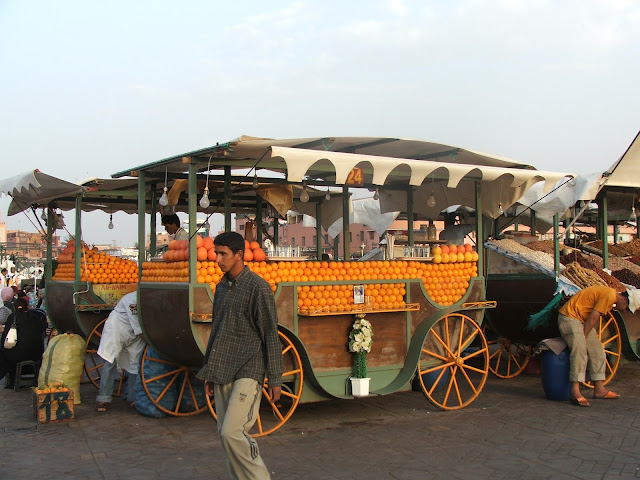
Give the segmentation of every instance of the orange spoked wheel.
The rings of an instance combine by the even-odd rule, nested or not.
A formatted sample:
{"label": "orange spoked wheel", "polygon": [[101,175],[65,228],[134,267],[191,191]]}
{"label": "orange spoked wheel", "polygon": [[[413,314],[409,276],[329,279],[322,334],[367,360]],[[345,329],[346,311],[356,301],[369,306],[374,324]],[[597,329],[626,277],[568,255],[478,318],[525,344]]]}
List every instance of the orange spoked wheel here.
{"label": "orange spoked wheel", "polygon": [[[622,345],[620,329],[613,315],[610,313],[605,316],[601,316],[599,321],[595,328],[605,351],[606,361],[606,368],[604,384],[609,383],[614,376],[618,368],[620,362]],[[590,389],[595,385],[591,381],[587,381],[582,384]]]}
{"label": "orange spoked wheel", "polygon": [[489,368],[492,373],[500,378],[512,378],[520,374],[524,369],[528,363],[531,355],[532,347],[514,343],[505,338],[498,338],[494,340],[487,340],[489,351]]}
{"label": "orange spoked wheel", "polygon": [[[284,369],[282,379],[282,391],[280,400],[276,403],[271,403],[268,394],[268,380],[266,378],[263,386],[261,403],[258,417],[250,432],[251,436],[255,438],[267,435],[278,429],[287,422],[297,407],[301,396],[303,385],[303,369],[299,353],[293,344],[283,333],[279,332],[284,363]],[[213,416],[217,421],[214,398],[207,396],[208,405]]]}
{"label": "orange spoked wheel", "polygon": [[[149,355],[149,345],[144,350],[141,358],[139,375],[145,392],[153,404],[160,410],[171,416],[189,416],[201,413],[207,408],[206,396],[203,383],[195,376],[196,372],[187,367],[165,359]],[[162,400],[170,389],[175,386],[178,391],[175,407],[169,408],[162,404]],[[149,365],[149,361],[162,364],[166,367],[164,372],[153,377],[149,377],[144,365]],[[163,388],[155,388],[154,382],[162,382]]]}
{"label": "orange spoked wheel", "polygon": [[[98,349],[102,335],[102,332],[106,319],[104,319],[94,327],[86,341],[86,350],[84,368],[84,373],[88,381],[83,383],[92,383],[96,388],[100,388],[101,372],[101,368],[104,364],[104,360],[97,354]],[[123,369],[118,380],[117,387],[114,389],[113,396],[121,396],[124,382],[125,374]]]}
{"label": "orange spoked wheel", "polygon": [[481,329],[474,320],[464,314],[454,313],[441,318],[431,327],[423,344],[417,372],[420,384],[424,393],[431,402],[438,407],[447,410],[454,410],[462,408],[474,401],[484,386],[488,375],[489,351],[485,337]]}

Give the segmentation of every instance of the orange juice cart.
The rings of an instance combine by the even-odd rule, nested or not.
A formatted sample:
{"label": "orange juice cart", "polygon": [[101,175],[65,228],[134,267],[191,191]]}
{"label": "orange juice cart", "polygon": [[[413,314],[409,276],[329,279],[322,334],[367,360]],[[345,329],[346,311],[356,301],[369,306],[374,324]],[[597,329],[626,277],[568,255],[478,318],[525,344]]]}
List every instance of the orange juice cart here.
{"label": "orange juice cart", "polygon": [[[349,226],[352,209],[351,195],[358,191],[375,192],[378,216],[391,212],[408,221],[406,247],[415,247],[414,220],[442,218],[443,209],[457,204],[472,208],[476,238],[483,239],[484,220],[497,216],[536,182],[554,183],[565,175],[536,171],[500,158],[435,143],[389,138],[317,138],[277,140],[242,137],[236,140],[115,173],[113,178],[137,177],[139,191],[146,199],[140,202],[138,243],[140,250],[139,315],[148,343],[175,365],[173,381],[182,382],[181,391],[194,392],[194,372],[200,368],[209,336],[213,295],[221,274],[211,254],[212,240],[190,228],[190,241],[173,241],[164,255],[145,260],[146,231],[143,212],[149,198],[162,200],[162,212],[187,211],[189,226],[198,225],[197,214],[224,214],[224,231],[232,230],[232,214],[252,214],[258,229],[246,264],[270,283],[276,300],[285,368],[282,400],[275,405],[264,401],[254,435],[265,435],[277,429],[289,419],[299,403],[335,398],[351,399],[356,393],[351,384],[353,354],[348,350],[349,333],[356,318],[369,320],[374,333],[372,349],[367,355],[369,395],[382,395],[410,389],[414,380],[431,402],[443,409],[459,409],[471,403],[481,392],[488,373],[488,348],[481,328],[484,310],[496,304],[486,300],[482,241],[472,248],[460,244],[446,248],[437,241],[424,241],[420,257],[413,256],[414,250],[389,250],[383,259],[352,261]],[[318,226],[341,225],[332,260],[318,259],[326,241],[318,230],[314,256],[304,256],[279,242],[279,221],[289,210],[313,216]],[[141,376],[145,386],[160,379],[145,377],[144,364],[152,359],[144,352]],[[193,413],[205,408],[192,393]],[[178,405],[170,414],[185,414]],[[150,399],[162,410],[158,397]],[[215,405],[206,400],[215,417]],[[269,248],[262,241],[269,236]]]}

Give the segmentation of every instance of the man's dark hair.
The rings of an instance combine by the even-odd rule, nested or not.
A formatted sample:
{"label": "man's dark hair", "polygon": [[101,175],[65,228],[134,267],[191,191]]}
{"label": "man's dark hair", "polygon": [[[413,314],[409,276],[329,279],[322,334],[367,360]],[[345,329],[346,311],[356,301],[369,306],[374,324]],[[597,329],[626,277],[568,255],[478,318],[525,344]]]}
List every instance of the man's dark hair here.
{"label": "man's dark hair", "polygon": [[0,271],[0,273],[4,273],[3,274],[8,272],[7,268],[2,268]]}
{"label": "man's dark hair", "polygon": [[214,245],[219,246],[223,246],[227,247],[235,254],[239,251],[245,251],[245,240],[239,233],[235,232],[224,232],[215,237],[214,241]]}
{"label": "man's dark hair", "polygon": [[175,214],[172,214],[162,215],[161,220],[162,225],[172,224],[178,226],[176,227],[180,227],[180,221],[178,215],[174,213]]}

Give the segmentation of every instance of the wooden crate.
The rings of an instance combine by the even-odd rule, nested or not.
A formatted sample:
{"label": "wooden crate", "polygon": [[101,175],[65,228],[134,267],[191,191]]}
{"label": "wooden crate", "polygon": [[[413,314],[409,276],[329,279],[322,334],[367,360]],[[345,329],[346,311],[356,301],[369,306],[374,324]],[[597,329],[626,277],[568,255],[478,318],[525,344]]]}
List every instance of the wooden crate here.
{"label": "wooden crate", "polygon": [[34,410],[38,423],[50,423],[70,421],[74,419],[74,401],[73,390],[59,392],[34,394]]}

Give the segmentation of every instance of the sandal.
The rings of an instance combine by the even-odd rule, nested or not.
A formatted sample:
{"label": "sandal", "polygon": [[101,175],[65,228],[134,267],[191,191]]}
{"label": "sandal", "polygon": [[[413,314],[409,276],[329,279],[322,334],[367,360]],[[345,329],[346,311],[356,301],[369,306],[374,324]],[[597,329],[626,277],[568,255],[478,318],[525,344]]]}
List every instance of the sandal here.
{"label": "sandal", "polygon": [[96,406],[96,408],[97,412],[101,412],[102,413],[107,412],[109,407],[109,403],[107,402],[98,402]]}
{"label": "sandal", "polygon": [[585,397],[579,397],[577,398],[572,398],[571,397],[570,402],[574,405],[582,407],[589,407],[590,405],[588,401]]}
{"label": "sandal", "polygon": [[610,391],[609,391],[604,395],[598,396],[594,395],[593,399],[619,399],[620,397],[620,395],[614,392]]}

